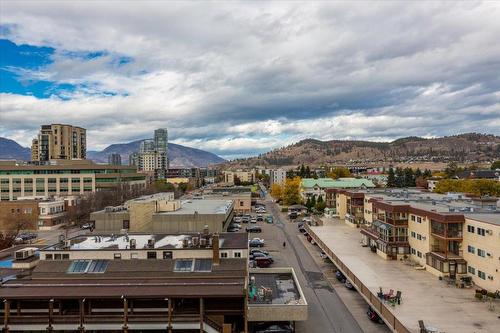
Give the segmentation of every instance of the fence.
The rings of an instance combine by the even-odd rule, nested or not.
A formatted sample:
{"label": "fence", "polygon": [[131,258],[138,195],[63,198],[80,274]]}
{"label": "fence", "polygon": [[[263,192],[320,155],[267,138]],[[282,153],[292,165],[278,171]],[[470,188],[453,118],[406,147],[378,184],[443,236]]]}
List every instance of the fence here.
{"label": "fence", "polygon": [[390,311],[384,303],[380,301],[379,297],[367,288],[356,276],[321,240],[308,225],[304,224],[308,233],[317,244],[323,250],[342,273],[351,281],[358,291],[371,306],[383,319],[388,326],[396,333],[411,333]]}

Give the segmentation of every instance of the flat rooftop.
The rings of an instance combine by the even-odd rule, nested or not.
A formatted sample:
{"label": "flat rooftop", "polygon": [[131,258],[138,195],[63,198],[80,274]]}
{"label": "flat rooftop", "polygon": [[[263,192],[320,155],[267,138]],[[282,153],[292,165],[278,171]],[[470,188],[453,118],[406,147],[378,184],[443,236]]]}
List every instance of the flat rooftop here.
{"label": "flat rooftop", "polygon": [[[255,278],[255,289],[252,291],[256,294],[255,297],[249,299],[249,304],[294,304],[300,300],[300,295],[296,285],[292,273],[250,273],[250,279]],[[263,287],[268,289],[271,291],[270,296],[268,299],[260,297],[258,291]]]}
{"label": "flat rooftop", "polygon": [[[198,233],[194,234],[190,233],[182,234],[151,234],[147,234],[93,235],[81,235],[68,239],[69,243],[69,247],[64,243],[57,243],[41,249],[43,251],[65,251],[88,250],[130,250],[130,240],[134,239],[136,243],[135,250],[148,249],[200,249],[200,247],[183,247],[184,239],[192,240],[192,237],[199,237]],[[221,233],[219,236],[219,245],[221,249],[243,249],[248,247],[248,242],[246,233]],[[148,243],[150,239],[154,239],[154,244],[150,248]],[[204,248],[212,248],[208,246]]]}
{"label": "flat rooftop", "polygon": [[207,199],[199,200],[193,199],[195,200],[185,200],[181,201],[181,208],[175,211],[163,212],[158,212],[157,215],[179,215],[194,214],[194,213],[211,215],[212,214],[217,214],[226,215],[229,211],[233,204],[233,200],[213,200]]}
{"label": "flat rooftop", "polygon": [[413,332],[419,332],[418,320],[424,320],[426,325],[437,328],[439,332],[498,332],[498,310],[489,312],[487,303],[477,302],[474,297],[474,288],[468,289],[460,289],[447,287],[445,281],[439,281],[437,277],[425,271],[420,271],[399,261],[393,261],[385,260],[365,247],[361,246],[359,229],[352,228],[337,220],[325,219],[325,226],[311,227],[311,229],[339,259],[375,296],[381,286],[385,294],[391,289],[402,292],[402,303],[394,307],[388,306],[389,311],[407,328]]}

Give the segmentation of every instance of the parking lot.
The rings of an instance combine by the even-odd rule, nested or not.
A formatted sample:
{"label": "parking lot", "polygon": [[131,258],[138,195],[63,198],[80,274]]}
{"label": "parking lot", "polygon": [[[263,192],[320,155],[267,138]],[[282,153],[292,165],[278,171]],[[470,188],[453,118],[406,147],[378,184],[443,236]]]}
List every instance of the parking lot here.
{"label": "parking lot", "polygon": [[[368,306],[361,296],[355,291],[348,290],[344,285],[335,278],[335,266],[321,258],[319,248],[313,245],[298,231],[297,224],[301,217],[292,222],[286,217],[286,213],[279,212],[277,206],[268,199],[265,203],[267,211],[262,216],[273,215],[273,223],[260,222],[254,223],[241,223],[242,229],[238,232],[245,232],[246,226],[258,226],[262,228],[262,233],[249,233],[249,239],[256,237],[264,239],[265,245],[261,248],[268,251],[274,261],[270,267],[293,267],[299,279],[309,305],[309,320],[296,324],[296,332],[349,332],[386,333],[391,331],[384,325],[377,324],[369,320],[366,314]],[[251,216],[256,216],[256,212],[252,212]]]}

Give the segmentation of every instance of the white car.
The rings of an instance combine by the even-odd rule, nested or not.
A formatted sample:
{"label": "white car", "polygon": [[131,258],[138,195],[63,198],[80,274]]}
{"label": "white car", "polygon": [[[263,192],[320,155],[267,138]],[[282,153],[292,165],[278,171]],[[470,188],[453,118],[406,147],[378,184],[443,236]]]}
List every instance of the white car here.
{"label": "white car", "polygon": [[242,217],[236,216],[238,217],[234,217],[233,220],[234,222],[238,222],[238,223],[242,221]]}
{"label": "white car", "polygon": [[241,229],[242,228],[241,224],[236,223],[232,223],[231,225],[232,227]]}

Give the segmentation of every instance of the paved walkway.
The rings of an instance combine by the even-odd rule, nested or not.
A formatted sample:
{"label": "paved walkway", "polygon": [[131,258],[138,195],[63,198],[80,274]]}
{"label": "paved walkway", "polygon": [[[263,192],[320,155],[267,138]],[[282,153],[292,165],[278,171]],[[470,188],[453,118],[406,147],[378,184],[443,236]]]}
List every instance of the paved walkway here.
{"label": "paved walkway", "polygon": [[337,219],[336,222],[326,221],[324,226],[311,228],[334,254],[347,266],[366,287],[376,294],[381,286],[385,293],[391,289],[402,291],[402,304],[389,309],[406,327],[415,332],[419,331],[418,320],[424,320],[426,324],[435,327],[440,332],[450,333],[455,332],[499,332],[500,323],[498,303],[495,311],[489,311],[487,303],[476,301],[474,297],[474,289],[459,289],[447,286],[435,276],[425,271],[418,271],[398,261],[387,261],[360,245],[360,236],[359,229],[353,229]]}

